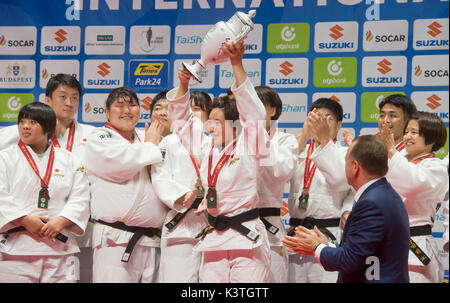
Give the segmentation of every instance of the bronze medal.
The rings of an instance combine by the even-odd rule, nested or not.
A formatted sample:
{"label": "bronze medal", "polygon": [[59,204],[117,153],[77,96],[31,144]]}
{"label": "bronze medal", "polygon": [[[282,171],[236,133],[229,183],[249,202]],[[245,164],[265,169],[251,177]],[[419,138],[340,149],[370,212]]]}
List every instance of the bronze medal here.
{"label": "bronze medal", "polygon": [[309,190],[308,188],[304,188],[300,197],[299,198],[299,209],[304,210],[306,210],[308,205],[309,194]]}
{"label": "bronze medal", "polygon": [[205,194],[205,191],[203,187],[201,182],[200,177],[198,177],[196,182],[195,187],[197,190],[197,198],[203,198]]}
{"label": "bronze medal", "polygon": [[47,187],[41,187],[40,192],[39,190],[38,204],[38,208],[47,209],[49,200],[50,199],[48,189]]}
{"label": "bronze medal", "polygon": [[206,198],[207,200],[207,207],[210,208],[217,208],[217,193],[215,189],[215,187],[209,187],[208,190]]}

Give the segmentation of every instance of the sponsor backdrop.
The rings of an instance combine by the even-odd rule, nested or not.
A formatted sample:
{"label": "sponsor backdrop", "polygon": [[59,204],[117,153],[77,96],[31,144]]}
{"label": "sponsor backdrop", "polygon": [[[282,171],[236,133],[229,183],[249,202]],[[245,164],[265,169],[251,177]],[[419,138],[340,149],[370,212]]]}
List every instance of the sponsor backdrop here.
{"label": "sponsor backdrop", "polygon": [[[278,90],[284,103],[279,127],[290,133],[297,134],[306,118],[308,106],[318,97],[330,97],[342,104],[345,113],[343,127],[355,135],[377,132],[378,104],[385,97],[396,92],[410,96],[420,110],[430,111],[441,117],[448,127],[449,117],[449,4],[448,0],[232,0],[39,0],[0,0],[0,127],[14,124],[21,106],[36,100],[44,101],[46,84],[52,75],[61,72],[72,74],[79,80],[84,89],[77,118],[80,122],[101,126],[105,121],[104,102],[109,91],[114,87],[127,86],[137,91],[142,101],[140,128],[149,117],[149,106],[155,93],[177,86],[177,71],[183,61],[187,62],[199,57],[201,43],[206,32],[218,21],[226,21],[237,11],[256,10],[255,27],[246,40],[248,44],[244,62],[249,77],[255,85],[268,85]],[[190,82],[192,89],[203,90],[215,96],[225,92],[234,81],[230,63],[209,67],[202,72],[203,83]],[[448,140],[446,146],[437,154],[440,158],[448,153]],[[441,235],[441,225],[437,224],[437,238]]]}

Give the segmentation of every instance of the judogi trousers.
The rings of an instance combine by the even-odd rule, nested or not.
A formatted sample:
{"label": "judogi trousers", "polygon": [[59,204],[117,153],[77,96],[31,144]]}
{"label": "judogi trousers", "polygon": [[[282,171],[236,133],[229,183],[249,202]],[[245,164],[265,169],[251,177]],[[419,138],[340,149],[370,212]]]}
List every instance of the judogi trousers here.
{"label": "judogi trousers", "polygon": [[0,283],[75,283],[79,278],[79,263],[73,254],[65,255],[47,256],[13,255],[2,253],[1,255],[0,268]]}
{"label": "judogi trousers", "polygon": [[123,262],[121,261],[123,253],[125,252],[126,244],[109,246],[103,245],[94,249],[93,276],[93,283],[152,283],[157,282],[160,257],[160,249],[161,248],[137,245],[134,248],[128,263]]}

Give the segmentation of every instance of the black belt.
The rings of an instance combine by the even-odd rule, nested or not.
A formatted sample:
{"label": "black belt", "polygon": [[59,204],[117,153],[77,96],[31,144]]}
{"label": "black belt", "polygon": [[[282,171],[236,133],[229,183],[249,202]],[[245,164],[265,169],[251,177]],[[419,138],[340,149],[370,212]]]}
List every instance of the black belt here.
{"label": "black belt", "polygon": [[111,223],[100,220],[93,220],[95,222],[115,228],[133,233],[133,235],[129,241],[126,248],[121,260],[123,262],[128,262],[131,256],[131,254],[135,246],[139,239],[143,236],[152,237],[156,235],[161,239],[161,230],[157,228],[149,227],[143,227],[129,226],[119,221]]}
{"label": "black belt", "polygon": [[274,236],[279,230],[279,228],[273,225],[266,219],[263,217],[276,216],[281,216],[281,209],[279,208],[260,208],[259,210],[260,218],[263,223],[265,226],[266,230],[273,234]]}
{"label": "black belt", "polygon": [[296,218],[291,218],[289,223],[292,228],[288,232],[288,236],[295,236],[295,227],[299,226],[303,226],[308,229],[313,229],[316,225],[320,231],[328,236],[332,241],[336,241],[335,236],[326,228],[331,227],[339,227],[340,222],[340,218],[318,219],[311,217],[306,217],[302,219]]}
{"label": "black belt", "polygon": [[174,228],[184,217],[191,209],[197,209],[200,204],[201,203],[203,198],[196,198],[191,207],[184,212],[183,213],[179,213],[169,222],[164,225],[170,230]]}
{"label": "black belt", "polygon": [[[429,264],[431,260],[430,259],[420,247],[411,238],[409,239],[410,245],[410,249],[414,254],[425,266]],[[432,235],[432,229],[431,225],[423,225],[421,226],[416,226],[410,227],[410,237]]]}
{"label": "black belt", "polygon": [[[3,233],[0,233],[6,235],[18,232],[26,231],[26,228],[22,226],[20,226],[11,229]],[[63,243],[66,243],[68,239],[69,238],[61,233],[58,233],[55,238]],[[46,223],[45,221],[44,223]]]}
{"label": "black belt", "polygon": [[208,221],[209,225],[197,236],[197,238],[202,237],[202,239],[210,232],[214,229],[221,231],[230,228],[232,228],[248,238],[253,241],[257,241],[259,237],[257,233],[252,231],[243,225],[242,223],[259,217],[259,209],[253,209],[235,216],[230,217],[222,215],[215,217],[209,214],[208,215]]}

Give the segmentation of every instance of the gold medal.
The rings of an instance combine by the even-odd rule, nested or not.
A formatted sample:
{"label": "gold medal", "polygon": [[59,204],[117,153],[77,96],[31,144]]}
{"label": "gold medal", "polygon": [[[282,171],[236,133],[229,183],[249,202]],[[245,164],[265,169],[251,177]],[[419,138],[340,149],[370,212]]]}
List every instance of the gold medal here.
{"label": "gold medal", "polygon": [[308,205],[309,193],[309,188],[304,188],[300,197],[299,198],[299,209],[304,210],[306,210]]}
{"label": "gold medal", "polygon": [[196,182],[195,187],[197,190],[197,198],[203,198],[205,194],[205,191],[203,187],[201,182],[200,177],[198,177]]}
{"label": "gold medal", "polygon": [[207,203],[207,207],[210,208],[217,208],[217,193],[215,189],[216,188],[212,186],[208,188],[207,197],[206,195]]}

